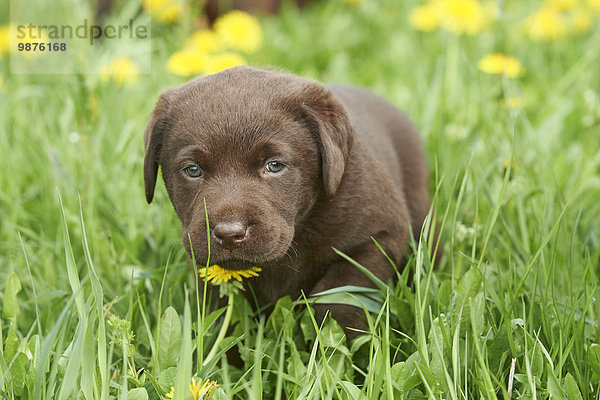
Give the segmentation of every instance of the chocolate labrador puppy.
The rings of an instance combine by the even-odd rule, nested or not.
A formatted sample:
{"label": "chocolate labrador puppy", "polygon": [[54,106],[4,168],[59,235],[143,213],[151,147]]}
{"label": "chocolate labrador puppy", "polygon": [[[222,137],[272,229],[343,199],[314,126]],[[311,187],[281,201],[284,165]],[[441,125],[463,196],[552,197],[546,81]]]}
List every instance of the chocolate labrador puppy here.
{"label": "chocolate labrador puppy", "polygon": [[[230,269],[245,269],[258,265],[263,268],[259,276],[247,281],[260,305],[270,304],[286,294],[296,299],[303,291],[307,294],[345,285],[372,286],[370,280],[358,269],[336,254],[332,248],[339,249],[385,281],[394,276],[394,269],[373,242],[373,237],[394,261],[399,262],[407,249],[410,229],[418,235],[430,206],[426,160],[421,140],[407,117],[392,105],[364,89],[339,86],[326,87],[314,81],[285,73],[242,66],[197,79],[161,93],[146,130],[144,170],[146,200],[152,202],[159,164],[168,193],[182,224],[183,244],[190,255],[194,255],[199,266],[207,264],[208,250],[205,204],[207,209],[210,235],[210,263]],[[327,309],[344,328],[363,326],[355,307],[332,305],[317,308],[321,318]]]}

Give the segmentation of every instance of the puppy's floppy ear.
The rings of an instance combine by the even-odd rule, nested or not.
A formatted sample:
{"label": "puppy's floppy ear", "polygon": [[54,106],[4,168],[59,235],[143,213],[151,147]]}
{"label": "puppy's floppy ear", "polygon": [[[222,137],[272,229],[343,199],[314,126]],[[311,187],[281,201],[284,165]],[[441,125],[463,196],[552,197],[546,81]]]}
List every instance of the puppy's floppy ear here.
{"label": "puppy's floppy ear", "polygon": [[159,164],[160,150],[162,146],[163,137],[166,129],[166,117],[169,107],[169,103],[165,91],[159,98],[155,107],[152,112],[150,119],[144,134],[145,147],[144,170],[145,193],[147,202],[151,203],[153,199]]}
{"label": "puppy's floppy ear", "polygon": [[348,161],[354,138],[354,132],[345,109],[341,103],[336,100],[330,90],[319,84],[314,84],[305,89],[303,101],[303,107],[308,114],[308,119],[310,128],[317,141],[321,155],[322,176],[326,195],[330,197],[334,195],[340,183]]}

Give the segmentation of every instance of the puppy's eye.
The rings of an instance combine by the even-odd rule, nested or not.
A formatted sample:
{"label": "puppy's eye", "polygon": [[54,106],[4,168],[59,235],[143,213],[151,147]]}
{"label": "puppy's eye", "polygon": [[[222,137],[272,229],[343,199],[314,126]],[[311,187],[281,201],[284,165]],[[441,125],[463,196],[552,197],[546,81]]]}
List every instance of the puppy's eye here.
{"label": "puppy's eye", "polygon": [[184,171],[189,177],[196,178],[201,176],[202,174],[202,170],[199,166],[195,165],[188,165],[184,170]]}
{"label": "puppy's eye", "polygon": [[282,171],[284,168],[285,167],[284,164],[277,161],[271,161],[267,163],[265,167],[266,171],[273,173],[277,173]]}

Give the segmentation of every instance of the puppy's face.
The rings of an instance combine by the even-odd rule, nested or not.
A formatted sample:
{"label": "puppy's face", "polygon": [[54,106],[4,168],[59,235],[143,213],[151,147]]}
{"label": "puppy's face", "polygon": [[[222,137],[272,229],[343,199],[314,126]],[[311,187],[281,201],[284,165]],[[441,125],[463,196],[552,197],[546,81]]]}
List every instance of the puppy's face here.
{"label": "puppy's face", "polygon": [[[162,166],[162,173],[169,196],[182,223],[182,237],[185,248],[201,266],[207,262],[210,236],[210,263],[231,269],[244,269],[282,259],[291,246],[297,224],[310,210],[321,195],[333,195],[341,179],[353,136],[343,109],[321,85],[294,76],[242,67],[197,80],[164,93],[157,104],[146,132],[145,178],[147,200],[152,200],[158,165]],[[322,112],[328,113],[324,119],[343,117],[342,127],[349,131],[342,134],[323,119]],[[315,102],[328,109],[314,112]]]}
{"label": "puppy's face", "polygon": [[218,110],[219,117],[227,120],[226,124],[203,124],[209,117],[201,113],[176,121],[172,128],[177,138],[164,144],[163,175],[169,194],[183,227],[183,242],[190,255],[192,248],[198,262],[205,262],[208,250],[205,205],[208,215],[211,244],[211,262],[217,263],[225,268],[242,269],[283,257],[292,242],[295,222],[301,219],[316,199],[320,164],[317,145],[305,128],[296,122],[270,110],[239,115],[227,109]]}

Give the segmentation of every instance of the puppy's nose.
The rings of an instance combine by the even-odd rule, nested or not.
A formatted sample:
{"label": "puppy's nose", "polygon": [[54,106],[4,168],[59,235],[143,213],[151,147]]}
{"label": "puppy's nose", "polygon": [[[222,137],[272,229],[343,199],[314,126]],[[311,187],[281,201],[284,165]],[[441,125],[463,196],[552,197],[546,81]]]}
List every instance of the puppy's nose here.
{"label": "puppy's nose", "polygon": [[234,245],[242,243],[247,237],[247,227],[239,222],[225,222],[223,223],[217,223],[213,229],[213,234],[217,242],[222,245],[226,247],[230,247]]}

